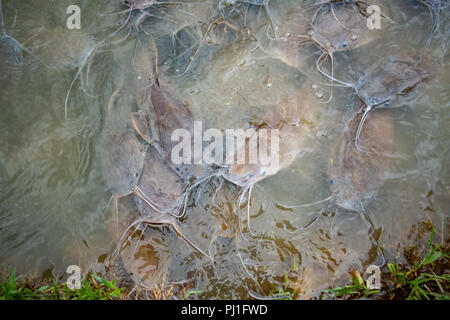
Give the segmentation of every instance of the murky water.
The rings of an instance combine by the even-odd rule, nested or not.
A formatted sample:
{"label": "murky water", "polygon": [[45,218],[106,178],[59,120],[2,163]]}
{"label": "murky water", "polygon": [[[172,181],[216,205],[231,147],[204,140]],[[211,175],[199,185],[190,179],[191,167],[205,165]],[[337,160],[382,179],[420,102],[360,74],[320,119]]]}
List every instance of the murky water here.
{"label": "murky water", "polygon": [[[180,222],[181,231],[218,262],[213,263],[166,228],[146,228],[139,243],[135,238],[118,259],[112,260],[133,274],[134,281],[143,275],[146,286],[175,284],[175,294],[198,289],[198,298],[243,298],[269,295],[274,286],[283,284],[287,274],[292,287],[297,289],[300,297],[314,297],[330,285],[343,284],[353,269],[364,270],[370,264],[382,264],[373,232],[358,212],[346,209],[336,200],[319,202],[331,196],[329,167],[335,160],[332,151],[341,135],[362,106],[353,88],[344,87],[320,74],[316,63],[324,51],[309,40],[300,52],[275,51],[290,44],[294,33],[307,34],[310,27],[294,17],[299,13],[312,15],[317,8],[301,11],[314,1],[270,1],[269,11],[251,1],[237,1],[235,9],[224,2],[206,1],[154,6],[145,13],[137,11],[130,13],[120,1],[81,1],[81,30],[66,29],[66,10],[72,1],[11,1],[3,0],[6,32],[27,47],[31,53],[24,52],[19,65],[4,44],[0,51],[0,107],[0,264],[37,275],[50,266],[61,273],[71,264],[103,271],[124,230],[139,213],[132,195],[119,199],[117,221],[102,157],[108,156],[101,141],[105,130],[127,131],[131,112],[144,108],[143,99],[158,70],[162,85],[188,106],[194,120],[201,120],[205,128],[242,128],[273,110],[296,108],[302,121],[301,152],[295,161],[274,175],[255,184],[252,192],[250,212],[245,204],[238,205],[241,188],[216,177],[198,187],[189,199],[185,217]],[[430,46],[420,58],[431,25],[429,10],[418,1],[375,1],[394,23],[382,18],[382,29],[372,31],[351,50],[333,51],[333,76],[355,85],[376,65],[391,57],[400,60],[416,58],[429,76],[383,112],[393,129],[373,134],[378,139],[391,139],[394,147],[385,150],[385,160],[377,166],[382,182],[363,209],[374,224],[387,260],[401,255],[401,247],[408,244],[411,227],[428,218],[440,227],[437,234],[447,238],[450,207],[449,140],[450,136],[448,43],[449,33],[448,7],[442,9],[439,29],[434,34]],[[365,176],[364,169],[346,166],[341,169]],[[323,69],[330,70],[329,62],[323,62]],[[310,206],[296,206],[317,202]]]}

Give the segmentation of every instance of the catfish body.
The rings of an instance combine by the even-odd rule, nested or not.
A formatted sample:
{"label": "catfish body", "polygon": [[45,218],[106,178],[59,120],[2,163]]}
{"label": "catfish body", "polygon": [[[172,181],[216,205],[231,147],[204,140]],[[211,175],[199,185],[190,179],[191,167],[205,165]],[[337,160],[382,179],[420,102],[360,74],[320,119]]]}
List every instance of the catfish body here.
{"label": "catfish body", "polygon": [[362,116],[361,113],[356,116],[340,136],[332,148],[330,156],[329,169],[330,188],[336,199],[336,204],[346,209],[360,212],[364,205],[374,198],[385,181],[385,174],[389,164],[389,154],[394,151],[394,126],[388,110],[376,110],[370,114],[364,127],[362,132],[360,145],[364,151],[361,151],[355,148],[353,141],[358,122]]}

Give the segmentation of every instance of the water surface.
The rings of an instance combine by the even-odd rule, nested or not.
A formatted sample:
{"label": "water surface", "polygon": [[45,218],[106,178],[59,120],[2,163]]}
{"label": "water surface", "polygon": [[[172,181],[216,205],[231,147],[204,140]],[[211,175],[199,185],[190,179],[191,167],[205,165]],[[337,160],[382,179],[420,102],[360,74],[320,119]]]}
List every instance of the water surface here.
{"label": "water surface", "polygon": [[[261,7],[240,4],[241,14],[229,19],[240,28],[252,27],[253,36],[219,25],[203,38],[210,23],[219,18],[218,0],[201,5],[171,5],[164,8],[155,7],[140,25],[139,14],[114,14],[126,8],[118,1],[81,1],[82,30],[69,30],[65,27],[66,9],[70,1],[39,1],[3,1],[7,32],[28,47],[33,54],[25,54],[19,75],[0,88],[0,263],[37,276],[50,267],[62,273],[70,263],[102,271],[108,254],[116,247],[117,236],[107,223],[113,219],[112,206],[108,206],[111,194],[106,185],[102,169],[100,141],[110,97],[123,80],[124,86],[119,118],[126,124],[130,112],[137,110],[147,83],[141,81],[142,65],[136,64],[136,50],[142,50],[152,64],[157,46],[159,70],[166,82],[175,88],[179,99],[189,106],[195,119],[203,121],[204,126],[222,129],[243,127],[271,108],[298,103],[308,122],[301,156],[289,167],[255,185],[251,201],[251,234],[247,224],[247,207],[237,208],[240,189],[232,184],[213,179],[194,194],[181,225],[183,232],[202,248],[209,250],[219,262],[216,266],[166,229],[148,231],[143,242],[170,253],[170,263],[164,279],[167,286],[174,282],[176,294],[191,289],[201,290],[200,298],[246,298],[250,292],[265,297],[275,285],[284,283],[286,274],[301,297],[317,296],[321,289],[348,281],[350,271],[381,263],[371,231],[358,213],[340,208],[333,203],[289,210],[286,206],[314,202],[330,197],[328,170],[330,150],[350,120],[361,107],[361,103],[350,88],[334,87],[332,101],[325,103],[331,93],[327,80],[320,77],[314,65],[308,65],[305,71],[296,69],[260,49],[257,44],[271,35],[267,18]],[[396,147],[385,167],[385,183],[365,208],[374,223],[387,258],[402,257],[402,248],[411,241],[411,229],[421,221],[430,219],[439,227],[438,236],[447,238],[450,191],[449,153],[448,142],[450,135],[449,96],[448,19],[443,18],[426,54],[431,76],[389,111],[394,123]],[[383,20],[383,28],[371,42],[352,51],[335,53],[335,78],[356,82],[367,69],[387,56],[412,57],[421,53],[430,25],[428,10],[414,1],[395,1],[379,1],[397,23],[392,25]],[[279,18],[288,11],[306,5],[310,1],[270,1],[271,13],[277,27],[282,27]],[[123,199],[119,212],[123,217],[137,210],[132,199]],[[87,62],[84,71],[74,83],[67,104],[67,119],[64,110],[68,89],[83,62]],[[150,44],[147,32],[152,35],[156,44]]]}

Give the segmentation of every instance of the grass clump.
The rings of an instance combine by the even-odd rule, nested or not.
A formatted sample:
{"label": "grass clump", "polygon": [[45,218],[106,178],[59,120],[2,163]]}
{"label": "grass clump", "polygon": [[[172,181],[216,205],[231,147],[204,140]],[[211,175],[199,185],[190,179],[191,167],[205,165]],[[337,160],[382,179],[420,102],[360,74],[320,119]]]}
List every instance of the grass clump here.
{"label": "grass clump", "polygon": [[297,294],[297,289],[293,287],[287,273],[284,276],[284,281],[281,285],[277,285],[273,287],[271,291],[269,292],[269,296],[275,300],[293,300],[296,298]]}
{"label": "grass clump", "polygon": [[433,240],[436,231],[432,227],[430,238],[425,252],[423,258],[419,255],[415,246],[411,246],[408,250],[405,250],[406,262],[401,264],[396,261],[389,263],[382,269],[381,278],[382,285],[381,290],[369,290],[358,271],[354,271],[353,284],[342,287],[334,287],[323,292],[337,298],[353,299],[373,297],[391,300],[395,299],[402,300],[450,300],[450,276],[449,271],[450,245],[442,243],[436,245]]}
{"label": "grass clump", "polygon": [[442,243],[438,244],[433,243],[434,233],[433,227],[425,255],[423,259],[418,256],[414,247],[411,248],[410,253],[413,260],[409,265],[400,265],[396,262],[388,264],[389,274],[385,275],[390,283],[390,299],[396,298],[401,298],[409,300],[429,300],[433,299],[442,300],[450,300],[450,275],[448,272],[450,254],[448,245]]}
{"label": "grass clump", "polygon": [[10,280],[1,282],[0,287],[0,300],[33,300],[38,299],[44,295],[44,291],[48,289],[48,286],[43,286],[38,288],[34,288],[26,284],[19,284],[17,281],[16,272],[14,268],[9,279]]}
{"label": "grass clump", "polygon": [[68,288],[66,283],[59,283],[55,277],[50,284],[38,287],[34,286],[32,282],[25,280],[21,281],[16,276],[15,268],[10,275],[9,279],[0,283],[0,300],[109,300],[124,299],[124,288],[119,288],[114,281],[108,281],[97,275],[93,274],[88,274],[83,278],[81,288],[72,290]]}
{"label": "grass clump", "polygon": [[365,297],[371,296],[380,292],[380,290],[376,289],[369,289],[366,284],[357,270],[355,270],[353,274],[352,283],[353,284],[341,287],[335,287],[324,291],[324,293],[331,295],[335,297],[340,298],[346,297],[355,299]]}

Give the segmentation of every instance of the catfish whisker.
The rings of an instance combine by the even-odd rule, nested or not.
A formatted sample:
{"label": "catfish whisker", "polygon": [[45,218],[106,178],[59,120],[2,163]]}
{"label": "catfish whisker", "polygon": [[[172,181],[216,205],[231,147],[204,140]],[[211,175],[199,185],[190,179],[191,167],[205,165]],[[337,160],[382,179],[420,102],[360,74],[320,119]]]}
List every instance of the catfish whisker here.
{"label": "catfish whisker", "polygon": [[367,151],[362,149],[359,145],[358,142],[360,138],[363,126],[369,114],[373,109],[374,107],[371,105],[367,105],[359,124],[358,125],[357,132],[356,132],[354,145],[356,149],[362,152],[367,152]]}
{"label": "catfish whisker", "polygon": [[281,203],[277,203],[276,205],[286,209],[305,208],[311,207],[312,206],[326,204],[331,202],[334,200],[334,196],[330,196],[326,198],[321,200],[309,203],[298,205],[286,205]]}
{"label": "catfish whisker", "polygon": [[253,186],[253,184],[251,184],[249,188],[248,194],[247,211],[247,223],[249,231],[252,236],[256,236],[257,235],[253,233],[251,229],[250,217],[251,205],[251,197]]}
{"label": "catfish whisker", "polygon": [[67,121],[68,117],[68,103],[71,92],[72,89],[76,81],[81,74],[87,62],[95,51],[96,49],[101,47],[107,40],[111,38],[124,28],[127,24],[130,19],[132,10],[130,10],[129,14],[126,19],[125,22],[121,24],[118,28],[105,38],[90,48],[89,52],[86,55],[78,69],[78,70],[70,85],[66,95],[64,107],[65,120],[66,119]]}
{"label": "catfish whisker", "polygon": [[169,214],[172,212],[168,209],[165,209],[160,206],[149,198],[137,185],[134,189],[133,187],[133,194],[134,194],[141,199],[148,205],[152,208],[159,213],[164,214]]}
{"label": "catfish whisker", "polygon": [[338,19],[336,15],[333,7],[333,3],[330,3],[330,10],[333,16],[339,25],[343,28],[348,31],[350,31],[350,29],[341,23],[339,19]]}
{"label": "catfish whisker", "polygon": [[315,217],[302,226],[295,229],[297,230],[294,231],[290,231],[286,230],[284,231],[290,234],[296,234],[296,233],[305,229],[310,226],[320,218],[317,216]]}

